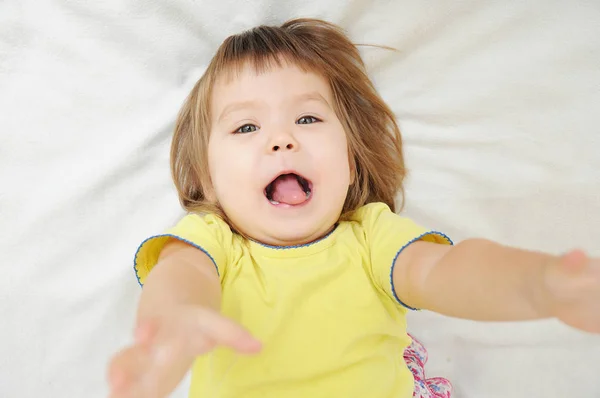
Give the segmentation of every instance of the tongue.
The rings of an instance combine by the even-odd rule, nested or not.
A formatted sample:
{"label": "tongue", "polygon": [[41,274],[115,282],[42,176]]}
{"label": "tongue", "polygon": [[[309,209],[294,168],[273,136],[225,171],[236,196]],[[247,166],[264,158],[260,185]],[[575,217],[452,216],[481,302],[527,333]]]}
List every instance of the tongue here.
{"label": "tongue", "polygon": [[273,183],[272,199],[277,202],[292,205],[302,204],[306,199],[306,194],[297,179],[294,175],[285,175],[276,179]]}

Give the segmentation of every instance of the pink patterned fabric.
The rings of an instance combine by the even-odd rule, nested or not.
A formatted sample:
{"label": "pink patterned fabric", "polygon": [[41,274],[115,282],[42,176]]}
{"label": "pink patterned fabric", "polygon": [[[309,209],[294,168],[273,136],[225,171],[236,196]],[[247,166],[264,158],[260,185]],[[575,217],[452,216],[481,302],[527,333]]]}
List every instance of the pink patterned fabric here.
{"label": "pink patterned fabric", "polygon": [[413,398],[451,398],[452,386],[448,380],[439,377],[431,378],[426,378],[424,368],[429,356],[424,346],[416,339],[411,335],[412,342],[407,348],[404,353],[404,358],[408,367],[413,374],[415,387],[414,390]]}

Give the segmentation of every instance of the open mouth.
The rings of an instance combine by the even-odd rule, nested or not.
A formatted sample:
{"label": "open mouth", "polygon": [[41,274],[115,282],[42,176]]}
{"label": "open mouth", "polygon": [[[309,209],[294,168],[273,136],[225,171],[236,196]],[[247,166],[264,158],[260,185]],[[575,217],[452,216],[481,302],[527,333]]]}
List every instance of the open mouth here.
{"label": "open mouth", "polygon": [[296,206],[307,202],[311,196],[312,192],[312,183],[303,177],[295,173],[288,173],[286,174],[281,174],[270,183],[267,186],[264,191],[265,196],[271,204],[275,205],[286,204],[284,205]]}

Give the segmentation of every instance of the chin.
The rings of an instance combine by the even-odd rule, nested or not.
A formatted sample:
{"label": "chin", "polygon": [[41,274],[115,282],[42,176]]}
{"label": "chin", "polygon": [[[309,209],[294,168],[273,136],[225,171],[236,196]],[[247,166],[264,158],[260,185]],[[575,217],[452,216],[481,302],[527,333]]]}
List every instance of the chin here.
{"label": "chin", "polygon": [[[312,201],[305,207],[294,209],[279,208],[265,201],[266,205],[258,203],[253,206],[249,206],[241,212],[232,214],[229,219],[235,229],[251,239],[264,244],[274,246],[290,246],[303,245],[318,240],[330,232],[338,220],[340,214],[329,206],[318,206],[316,202]],[[268,206],[264,212],[263,206]]]}
{"label": "chin", "polygon": [[264,225],[264,229],[265,243],[270,245],[283,246],[303,245],[318,240],[328,233],[329,233],[335,222],[335,221],[328,225],[324,225],[320,223],[304,219],[297,222],[287,220],[283,222],[278,222],[268,225]]}

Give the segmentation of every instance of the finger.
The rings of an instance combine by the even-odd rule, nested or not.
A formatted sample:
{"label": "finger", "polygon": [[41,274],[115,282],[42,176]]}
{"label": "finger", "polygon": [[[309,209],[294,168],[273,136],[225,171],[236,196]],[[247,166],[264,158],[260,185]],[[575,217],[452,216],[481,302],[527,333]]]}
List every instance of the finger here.
{"label": "finger", "polygon": [[589,262],[589,258],[583,251],[579,250],[574,250],[564,255],[561,259],[561,263],[562,269],[566,271],[571,274],[577,274],[583,272],[587,267]]}
{"label": "finger", "polygon": [[[191,360],[214,349],[217,344],[213,339],[196,324],[193,318],[196,314],[192,314],[187,310],[182,312],[178,312],[175,316],[164,319],[160,328],[154,334],[149,345],[156,363],[159,367],[171,361],[184,360],[188,359]],[[197,308],[193,310],[197,313]]]}
{"label": "finger", "polygon": [[138,383],[141,376],[147,369],[150,365],[151,361],[151,354],[141,346],[137,345],[125,349],[116,355],[111,362],[109,366],[108,377],[109,383],[112,390],[117,393],[121,393],[130,389]]}
{"label": "finger", "polygon": [[194,357],[208,352],[214,349],[218,344],[215,340],[210,337],[202,332],[199,333],[194,329],[188,339],[190,349]]}
{"label": "finger", "polygon": [[[194,308],[192,316],[186,317],[192,324],[190,330],[202,332],[195,336],[203,334],[217,344],[227,346],[236,350],[242,353],[255,353],[261,350],[261,343],[256,339],[245,329],[235,322],[214,311]],[[206,341],[201,339],[198,342],[200,346],[206,345]],[[193,339],[194,335],[189,336]]]}
{"label": "finger", "polygon": [[173,336],[166,341],[162,341],[154,346],[152,352],[154,360],[154,366],[151,368],[140,386],[141,396],[145,398],[162,397],[168,397],[181,381],[189,370],[193,363],[195,356],[189,353],[190,342]]}
{"label": "finger", "polygon": [[175,388],[183,378],[193,362],[194,357],[186,351],[186,342],[182,337],[174,334],[166,328],[161,328],[154,338],[152,343],[149,347],[138,345],[128,348],[117,355],[111,365],[110,373],[112,398],[163,398],[168,396]]}
{"label": "finger", "polygon": [[159,329],[158,325],[158,321],[154,320],[147,320],[142,322],[136,327],[135,332],[135,339],[137,343],[143,346],[149,346],[157,334]]}
{"label": "finger", "polygon": [[148,396],[144,395],[144,393],[143,393],[138,385],[135,385],[130,387],[125,390],[118,391],[112,390],[110,392],[109,398],[151,398]]}

